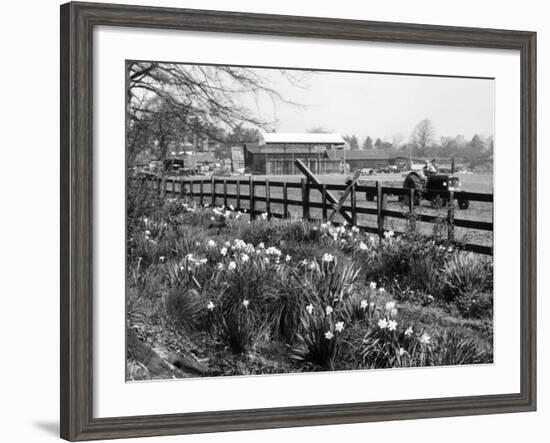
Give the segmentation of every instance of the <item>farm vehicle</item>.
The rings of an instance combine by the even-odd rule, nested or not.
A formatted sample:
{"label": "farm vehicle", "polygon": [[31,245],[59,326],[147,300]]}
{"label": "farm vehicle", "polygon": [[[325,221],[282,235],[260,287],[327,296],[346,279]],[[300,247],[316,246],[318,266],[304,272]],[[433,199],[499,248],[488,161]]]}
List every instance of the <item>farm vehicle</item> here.
{"label": "farm vehicle", "polygon": [[[414,199],[413,204],[419,206],[422,200],[426,200],[430,202],[432,207],[437,208],[446,206],[448,202],[449,191],[460,191],[460,181],[458,177],[451,175],[435,173],[427,174],[426,175],[415,171],[410,171],[405,177],[401,187],[407,189],[413,189],[414,191],[412,198]],[[466,210],[469,206],[469,200],[458,198],[458,208]],[[376,195],[376,191],[366,191],[366,201],[374,201]],[[410,195],[399,195],[399,200],[404,204],[409,204]],[[358,181],[359,184],[368,186],[373,184],[365,181]]]}

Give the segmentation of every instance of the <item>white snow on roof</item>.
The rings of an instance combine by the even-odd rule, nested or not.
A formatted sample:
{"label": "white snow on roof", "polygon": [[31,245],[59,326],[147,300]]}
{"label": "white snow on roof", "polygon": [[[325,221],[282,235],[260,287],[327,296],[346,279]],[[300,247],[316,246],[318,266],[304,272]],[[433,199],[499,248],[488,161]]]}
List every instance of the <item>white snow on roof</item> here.
{"label": "white snow on roof", "polygon": [[285,143],[324,144],[344,144],[345,141],[340,134],[332,133],[262,133],[264,143]]}

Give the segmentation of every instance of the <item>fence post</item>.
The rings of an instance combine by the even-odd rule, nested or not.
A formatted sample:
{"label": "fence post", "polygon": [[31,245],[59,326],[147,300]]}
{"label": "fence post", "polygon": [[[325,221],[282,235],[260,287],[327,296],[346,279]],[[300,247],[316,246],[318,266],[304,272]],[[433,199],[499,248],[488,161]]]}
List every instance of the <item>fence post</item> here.
{"label": "fence post", "polygon": [[327,190],[326,188],[326,184],[322,184],[321,190],[322,206],[322,219],[324,223],[325,221],[326,223],[328,214],[327,215],[328,210],[327,205],[327,199],[326,194]]}
{"label": "fence post", "polygon": [[415,207],[415,188],[410,188],[409,191],[409,201],[408,206],[409,204],[409,218],[410,228],[412,231],[416,231],[416,223],[414,205]]}
{"label": "fence post", "polygon": [[382,191],[382,187],[379,181],[376,182],[377,202],[377,212],[378,234],[382,238],[384,234],[384,220],[383,211],[385,204],[385,197]]}
{"label": "fence post", "polygon": [[241,190],[240,186],[241,180],[239,179],[237,179],[236,188],[236,207],[237,211],[240,211],[241,207]]}
{"label": "fence post", "polygon": [[449,198],[447,206],[448,206],[448,221],[447,219],[448,225],[448,241],[453,243],[455,238],[454,233],[454,193],[453,191],[449,191]]}
{"label": "fence post", "polygon": [[286,180],[283,184],[283,190],[282,188],[283,196],[283,218],[288,218],[288,192]]}
{"label": "fence post", "polygon": [[350,193],[351,205],[351,211],[352,223],[355,227],[357,224],[357,212],[356,191],[356,183],[354,183]]}
{"label": "fence post", "polygon": [[183,176],[181,176],[179,181],[180,187],[180,198],[184,198],[185,194],[184,189],[184,180]]}
{"label": "fence post", "polygon": [[216,204],[216,189],[215,178],[216,177],[212,176],[211,181],[211,194],[212,206],[215,206]]}
{"label": "fence post", "polygon": [[194,195],[194,189],[193,191],[194,183],[192,179],[190,179],[189,182],[189,194],[192,199],[193,199]]}
{"label": "fence post", "polygon": [[255,192],[254,181],[253,176],[250,176],[249,181],[249,189],[250,215],[250,219],[252,222],[255,218]]}
{"label": "fence post", "polygon": [[302,216],[305,221],[309,220],[310,216],[309,205],[310,189],[308,181],[304,178],[301,179],[302,199],[302,204],[303,214]]}
{"label": "fence post", "polygon": [[224,207],[226,208],[228,203],[227,192],[227,179],[224,179],[223,181],[223,185],[224,203]]}
{"label": "fence post", "polygon": [[270,186],[269,181],[267,178],[265,181],[265,187],[266,201],[265,206],[266,204],[266,212],[269,220],[271,218],[271,214],[270,195]]}
{"label": "fence post", "polygon": [[204,179],[201,179],[200,182],[199,190],[200,194],[200,205],[203,206],[204,200]]}

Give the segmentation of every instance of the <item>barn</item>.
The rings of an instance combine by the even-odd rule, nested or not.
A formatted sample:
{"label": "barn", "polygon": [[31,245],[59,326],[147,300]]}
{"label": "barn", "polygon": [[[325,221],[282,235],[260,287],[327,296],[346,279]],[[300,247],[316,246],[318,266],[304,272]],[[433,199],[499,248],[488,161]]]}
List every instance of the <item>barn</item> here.
{"label": "barn", "polygon": [[255,174],[296,174],[294,160],[301,159],[314,173],[331,172],[339,172],[341,161],[330,159],[328,153],[343,150],[346,146],[346,142],[339,134],[293,133],[263,133],[258,143],[245,143],[244,148],[244,160],[246,168]]}

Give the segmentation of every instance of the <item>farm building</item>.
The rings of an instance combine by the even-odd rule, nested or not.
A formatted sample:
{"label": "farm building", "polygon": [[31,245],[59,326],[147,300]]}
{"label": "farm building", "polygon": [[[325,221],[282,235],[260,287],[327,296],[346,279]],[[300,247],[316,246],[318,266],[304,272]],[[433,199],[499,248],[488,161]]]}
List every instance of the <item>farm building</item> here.
{"label": "farm building", "polygon": [[253,174],[269,174],[281,175],[294,174],[298,173],[295,164],[295,160],[299,159],[305,163],[314,173],[326,173],[341,172],[342,164],[341,160],[333,160],[328,157],[328,152],[326,148],[320,147],[293,146],[282,149],[277,147],[260,146],[256,144],[245,144],[244,155],[245,166]]}
{"label": "farm building", "polygon": [[252,173],[261,174],[296,174],[294,163],[295,159],[300,159],[313,171],[317,173],[326,172],[340,172],[341,162],[337,160],[333,160],[328,157],[328,152],[343,150],[346,146],[345,140],[338,134],[292,133],[263,133],[259,143],[245,143],[244,148],[244,164]]}

